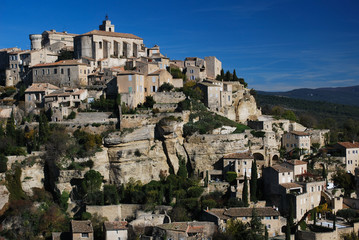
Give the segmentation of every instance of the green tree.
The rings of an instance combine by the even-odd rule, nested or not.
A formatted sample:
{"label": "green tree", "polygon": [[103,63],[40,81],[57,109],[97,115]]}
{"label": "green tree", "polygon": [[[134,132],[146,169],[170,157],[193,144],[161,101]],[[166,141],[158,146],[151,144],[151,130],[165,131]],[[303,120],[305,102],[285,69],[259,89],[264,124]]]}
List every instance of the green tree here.
{"label": "green tree", "polygon": [[236,70],[234,68],[233,73],[233,81],[239,81],[239,80],[236,74]]}
{"label": "green tree", "polygon": [[285,235],[285,240],[290,240],[291,230],[291,226],[289,218],[287,218],[287,221]]}
{"label": "green tree", "polygon": [[268,240],[269,238],[267,226],[265,226],[265,231],[264,240]]}
{"label": "green tree", "polygon": [[84,178],[82,182],[82,189],[83,189],[85,193],[93,193],[97,191],[99,191],[103,181],[103,176],[98,172],[94,170],[89,170],[84,176]]}
{"label": "green tree", "polygon": [[153,105],[156,103],[152,96],[146,96],[146,99],[144,103],[144,107],[149,108],[153,108]]}
{"label": "green tree", "polygon": [[43,113],[41,113],[39,119],[39,139],[40,143],[46,143],[50,134],[50,130],[49,128],[47,116]]}
{"label": "green tree", "polygon": [[60,197],[60,206],[63,211],[67,211],[68,205],[68,200],[70,196],[70,195],[67,191],[63,191]]}
{"label": "green tree", "polygon": [[104,185],[104,203],[109,205],[114,204],[118,204],[119,202],[119,198],[116,186],[114,185]]}
{"label": "green tree", "polygon": [[178,156],[179,162],[179,168],[177,174],[179,176],[183,178],[187,178],[188,176],[188,174],[186,166],[185,160],[182,156]]}
{"label": "green tree", "polygon": [[244,182],[242,196],[242,201],[245,207],[247,207],[249,205],[248,202],[248,187],[247,176],[245,172],[244,175],[245,173]]}
{"label": "green tree", "polygon": [[173,88],[174,90],[174,86],[171,84],[166,82],[164,83],[158,88],[158,92],[170,92]]}
{"label": "green tree", "polygon": [[256,202],[257,200],[257,185],[258,179],[257,166],[255,158],[252,165],[251,173],[250,186],[250,197],[251,201]]}
{"label": "green tree", "polygon": [[16,134],[15,123],[14,114],[12,110],[10,117],[7,121],[6,128],[6,136],[13,139],[16,139]]}
{"label": "green tree", "polygon": [[7,157],[2,154],[0,154],[0,173],[3,173],[7,171],[7,161],[8,161]]}

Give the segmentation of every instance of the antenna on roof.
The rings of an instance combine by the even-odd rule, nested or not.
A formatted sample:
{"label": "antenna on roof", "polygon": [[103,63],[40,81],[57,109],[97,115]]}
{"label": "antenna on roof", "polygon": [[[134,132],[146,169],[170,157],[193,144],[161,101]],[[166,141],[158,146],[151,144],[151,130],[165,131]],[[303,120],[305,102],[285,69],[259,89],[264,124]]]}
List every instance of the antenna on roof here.
{"label": "antenna on roof", "polygon": [[109,20],[108,15],[109,14],[106,14],[105,19],[105,20]]}

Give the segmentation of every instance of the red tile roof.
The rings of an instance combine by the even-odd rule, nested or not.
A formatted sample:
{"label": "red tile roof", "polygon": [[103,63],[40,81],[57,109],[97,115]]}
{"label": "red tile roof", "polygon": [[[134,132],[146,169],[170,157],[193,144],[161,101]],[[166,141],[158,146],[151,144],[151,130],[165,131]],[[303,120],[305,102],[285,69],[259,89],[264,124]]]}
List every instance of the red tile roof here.
{"label": "red tile roof", "polygon": [[292,165],[307,165],[307,162],[299,160],[288,160],[287,162]]}
{"label": "red tile roof", "polygon": [[359,148],[359,142],[338,142],[337,144],[345,148]]}
{"label": "red tile roof", "polygon": [[106,221],[105,223],[104,221],[104,226],[106,231],[119,230],[126,230],[127,228],[127,221],[118,221],[110,222]]}
{"label": "red tile roof", "polygon": [[81,65],[86,65],[88,64],[78,62],[78,60],[64,60],[60,61],[52,63],[36,64],[38,65],[32,66],[35,68],[40,67],[44,67],[61,66],[70,66],[74,65],[72,66]]}
{"label": "red tile roof", "polygon": [[296,183],[284,183],[280,184],[281,186],[287,189],[296,188],[302,188],[302,186]]}
{"label": "red tile roof", "polygon": [[298,131],[292,131],[289,133],[299,136],[309,136],[310,134],[308,132]]}
{"label": "red tile roof", "polygon": [[79,36],[96,35],[106,36],[115,37],[126,38],[133,39],[137,39],[141,40],[143,39],[135,35],[127,33],[123,33],[111,32],[98,30],[94,30],[92,31],[91,31],[81,35]]}
{"label": "red tile roof", "polygon": [[287,172],[292,172],[292,170],[288,168],[281,165],[274,165],[270,168],[272,168],[276,171],[280,173]]}
{"label": "red tile roof", "polygon": [[44,91],[48,89],[59,90],[60,88],[51,84],[47,83],[33,83],[30,87],[25,90],[26,94],[28,92],[40,92]]}
{"label": "red tile roof", "polygon": [[86,220],[80,221],[72,220],[71,223],[72,232],[75,233],[92,233],[93,231],[93,229],[92,224],[90,220]]}
{"label": "red tile roof", "polygon": [[257,216],[261,217],[268,216],[279,216],[280,214],[277,210],[271,207],[253,208],[237,207],[239,208],[219,209],[213,209],[209,210],[209,212],[217,216],[221,219],[227,219],[237,217],[251,217],[253,214],[253,210],[255,210]]}

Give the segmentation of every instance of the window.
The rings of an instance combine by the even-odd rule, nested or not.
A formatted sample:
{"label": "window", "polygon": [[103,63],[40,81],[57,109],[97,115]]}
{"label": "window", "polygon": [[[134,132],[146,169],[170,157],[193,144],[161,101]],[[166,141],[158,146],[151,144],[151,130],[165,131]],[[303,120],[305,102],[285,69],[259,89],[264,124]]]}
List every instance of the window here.
{"label": "window", "polygon": [[61,74],[64,74],[64,69],[61,69]]}
{"label": "window", "polygon": [[190,73],[193,73],[195,71],[192,69],[191,68]]}
{"label": "window", "polygon": [[37,75],[37,70],[35,70],[35,75]]}
{"label": "window", "polygon": [[195,80],[195,78],[192,74],[191,76],[191,80]]}
{"label": "window", "polygon": [[54,74],[57,74],[57,69],[55,67],[54,72]]}
{"label": "window", "polygon": [[102,49],[102,42],[99,42],[99,48]]}
{"label": "window", "polygon": [[50,74],[50,69],[47,69],[47,74]]}
{"label": "window", "polygon": [[70,68],[68,68],[67,71],[67,75],[70,76]]}
{"label": "window", "polygon": [[[15,64],[15,68],[17,68],[17,64]],[[354,151],[353,150],[353,152],[354,152]]]}
{"label": "window", "polygon": [[15,65],[11,64],[11,68],[14,68],[14,66]]}
{"label": "window", "polygon": [[290,172],[288,172],[288,175],[290,175]]}
{"label": "window", "polygon": [[228,96],[228,101],[230,101],[230,96]]}
{"label": "window", "polygon": [[80,69],[80,74],[82,74],[82,69]]}
{"label": "window", "polygon": [[129,81],[132,81],[132,75],[129,75],[128,78]]}
{"label": "window", "polygon": [[270,216],[267,216],[263,219],[268,220],[272,219],[271,218]]}
{"label": "window", "polygon": [[87,233],[82,233],[81,236],[83,238],[89,238],[89,234]]}
{"label": "window", "polygon": [[132,93],[132,87],[129,87],[129,93]]}
{"label": "window", "polygon": [[156,81],[156,77],[153,76],[152,78],[152,82],[155,83]]}
{"label": "window", "polygon": [[45,70],[43,68],[42,70],[42,75],[46,74],[45,73]]}
{"label": "window", "polygon": [[269,225],[268,223],[267,228],[270,229],[271,227],[270,223]]}

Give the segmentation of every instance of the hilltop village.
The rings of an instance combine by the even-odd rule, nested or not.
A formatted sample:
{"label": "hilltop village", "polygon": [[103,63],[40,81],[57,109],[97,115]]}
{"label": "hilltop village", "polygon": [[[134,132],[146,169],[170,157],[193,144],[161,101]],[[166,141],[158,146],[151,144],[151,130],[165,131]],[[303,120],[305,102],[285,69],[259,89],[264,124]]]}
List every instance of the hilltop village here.
{"label": "hilltop village", "polygon": [[80,35],[52,30],[30,35],[31,50],[15,48],[0,49],[0,79],[2,84],[0,102],[0,236],[4,239],[165,239],[338,239],[358,233],[359,199],[358,142],[340,142],[328,145],[330,130],[308,128],[292,120],[292,111],[286,110],[281,117],[262,114],[255,101],[255,90],[249,89],[244,79],[237,76],[235,72],[223,71],[221,61],[214,56],[188,57],[183,60],[174,60],[167,57],[158,46],[146,47],[143,39],[132,34],[116,32],[114,24],[107,17],[97,29]]}

